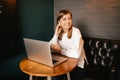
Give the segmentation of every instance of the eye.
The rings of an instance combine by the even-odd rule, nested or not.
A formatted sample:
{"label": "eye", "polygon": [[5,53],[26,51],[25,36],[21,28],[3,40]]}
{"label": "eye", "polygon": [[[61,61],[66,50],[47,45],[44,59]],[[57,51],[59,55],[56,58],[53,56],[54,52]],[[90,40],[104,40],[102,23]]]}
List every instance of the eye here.
{"label": "eye", "polygon": [[63,18],[64,22],[66,19],[67,18]]}

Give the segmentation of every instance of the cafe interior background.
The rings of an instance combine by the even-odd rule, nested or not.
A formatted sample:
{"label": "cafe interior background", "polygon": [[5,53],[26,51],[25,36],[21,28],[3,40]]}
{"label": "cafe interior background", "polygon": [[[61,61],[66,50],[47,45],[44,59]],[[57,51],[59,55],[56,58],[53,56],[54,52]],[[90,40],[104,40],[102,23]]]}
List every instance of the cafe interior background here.
{"label": "cafe interior background", "polygon": [[[99,38],[116,40],[120,40],[120,0],[68,0],[41,0],[0,0],[0,38],[1,36],[0,43],[0,79],[2,80],[6,80],[10,79],[17,80],[25,79],[27,80],[29,76],[20,71],[19,64],[19,63],[23,58],[27,57],[25,50],[24,45],[22,38],[25,37],[31,38],[48,41],[51,39],[54,33],[54,29],[56,24],[56,14],[59,10],[64,9],[70,9],[73,14],[73,25],[79,28],[83,36],[84,37],[88,37]],[[117,71],[117,80],[120,80],[120,67]]]}

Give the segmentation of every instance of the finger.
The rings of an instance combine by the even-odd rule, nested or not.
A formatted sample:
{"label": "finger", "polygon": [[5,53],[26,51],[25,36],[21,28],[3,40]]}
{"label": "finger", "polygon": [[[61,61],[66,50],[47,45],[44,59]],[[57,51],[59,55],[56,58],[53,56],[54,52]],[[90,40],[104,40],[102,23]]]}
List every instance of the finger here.
{"label": "finger", "polygon": [[58,26],[60,26],[60,22],[59,21]]}
{"label": "finger", "polygon": [[56,27],[57,31],[58,30],[60,26],[60,22]]}

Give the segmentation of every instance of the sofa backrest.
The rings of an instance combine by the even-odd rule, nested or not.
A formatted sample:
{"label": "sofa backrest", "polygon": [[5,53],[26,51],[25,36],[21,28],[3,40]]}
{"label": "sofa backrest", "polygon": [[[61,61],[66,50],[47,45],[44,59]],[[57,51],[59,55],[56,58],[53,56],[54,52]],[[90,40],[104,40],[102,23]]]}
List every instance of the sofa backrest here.
{"label": "sofa backrest", "polygon": [[120,50],[120,41],[118,40],[110,40],[106,39],[94,38],[83,38],[84,40],[84,47],[86,54],[89,65],[86,66],[86,70],[85,77],[84,75],[85,80],[115,80],[115,76],[117,65],[119,61],[118,58],[119,60]]}
{"label": "sofa backrest", "polygon": [[99,65],[101,66],[112,67],[110,66],[116,64],[113,62],[116,62],[117,56],[114,55],[120,54],[120,41],[116,40],[109,40],[105,39],[93,38],[84,38],[84,42],[85,42],[84,46],[86,53],[88,61],[90,64],[91,65]]}

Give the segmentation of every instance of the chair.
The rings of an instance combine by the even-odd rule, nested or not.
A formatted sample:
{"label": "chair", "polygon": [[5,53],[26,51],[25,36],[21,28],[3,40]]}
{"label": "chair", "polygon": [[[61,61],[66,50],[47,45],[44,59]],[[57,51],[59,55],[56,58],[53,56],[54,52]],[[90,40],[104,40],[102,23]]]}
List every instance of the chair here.
{"label": "chair", "polygon": [[84,78],[84,80],[115,80],[114,77],[115,79],[116,65],[118,64],[116,64],[118,60],[119,56],[118,58],[118,54],[120,54],[120,41],[110,40],[105,39],[91,38],[84,38],[84,46],[88,62],[90,62],[88,63],[90,64],[85,67],[86,71]]}

